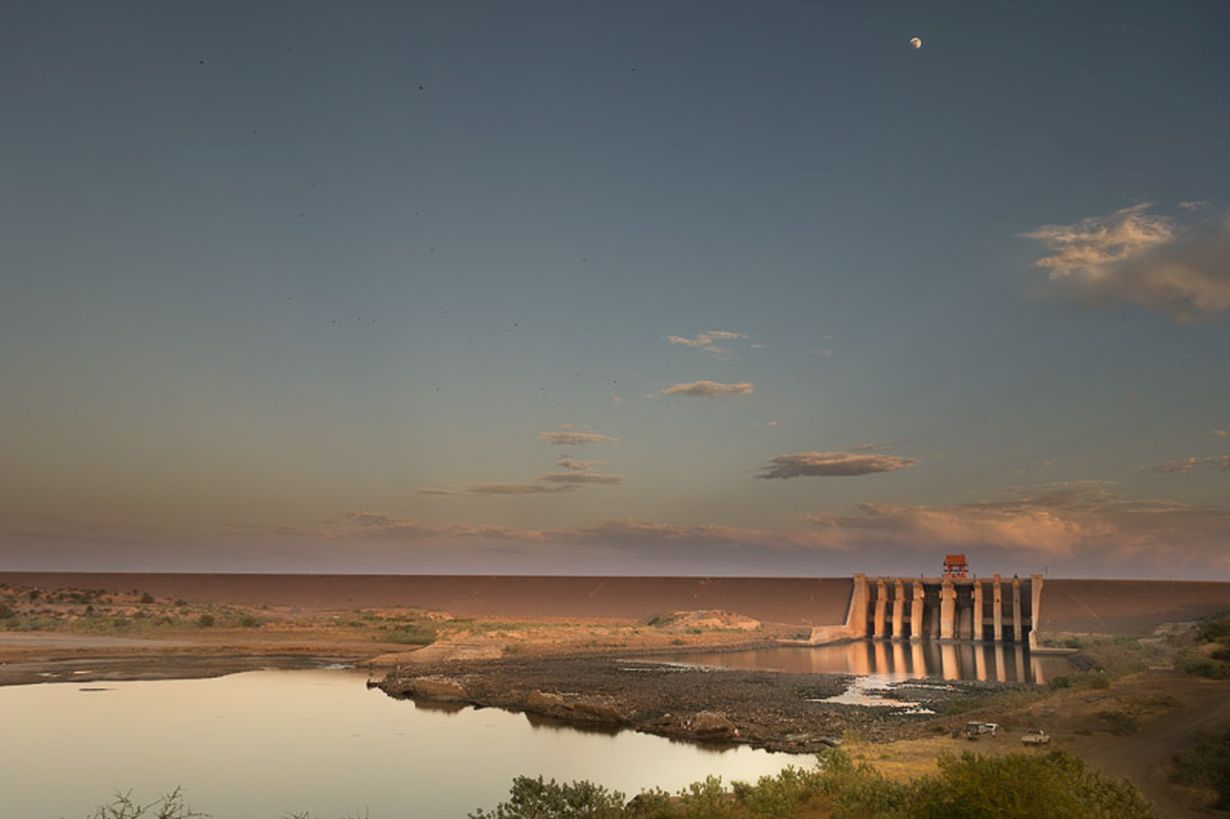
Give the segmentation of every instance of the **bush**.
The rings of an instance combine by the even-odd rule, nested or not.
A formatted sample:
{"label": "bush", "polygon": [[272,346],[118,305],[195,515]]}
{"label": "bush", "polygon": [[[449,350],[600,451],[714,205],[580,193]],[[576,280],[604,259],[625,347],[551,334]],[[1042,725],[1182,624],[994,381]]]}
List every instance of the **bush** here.
{"label": "bush", "polygon": [[1104,777],[1091,770],[1077,757],[1055,750],[1044,755],[1012,754],[1001,756],[977,756],[967,752],[958,757],[941,757],[938,774],[917,780],[910,788],[909,807],[897,815],[913,819],[1025,819],[1044,816],[1050,819],[1145,819],[1153,816],[1152,809],[1129,782]]}
{"label": "bush", "polygon": [[150,803],[142,804],[132,800],[131,793],[117,793],[111,803],[96,809],[89,819],[140,819],[144,817],[151,819],[194,819],[208,816],[194,811],[185,804],[181,788],[175,790]]}
{"label": "bush", "polygon": [[618,819],[624,815],[624,795],[586,781],[558,784],[553,780],[545,783],[541,776],[533,779],[523,776],[514,779],[510,792],[510,799],[499,805],[491,812],[480,809],[468,816],[473,819]]}
{"label": "bush", "polygon": [[141,595],[140,602],[142,604],[151,604],[155,602],[155,598],[147,592],[146,592]]}
{"label": "bush", "polygon": [[207,628],[215,626],[215,619],[213,615],[209,614],[201,614],[197,619],[197,623],[198,627]]}
{"label": "bush", "polygon": [[418,645],[429,645],[435,642],[438,636],[436,631],[433,627],[414,624],[410,624],[391,632],[387,636],[388,641],[401,644]]}
{"label": "bush", "polygon": [[1173,780],[1182,784],[1205,788],[1214,792],[1216,796],[1212,806],[1219,810],[1230,810],[1230,733],[1219,736],[1201,734],[1196,737],[1196,746],[1175,754]]}
{"label": "bush", "polygon": [[8,605],[0,602],[0,620],[8,620],[16,617],[16,612]]}
{"label": "bush", "polygon": [[238,623],[241,627],[248,628],[257,628],[262,625],[262,621],[258,618],[249,614],[244,614],[239,617]]}

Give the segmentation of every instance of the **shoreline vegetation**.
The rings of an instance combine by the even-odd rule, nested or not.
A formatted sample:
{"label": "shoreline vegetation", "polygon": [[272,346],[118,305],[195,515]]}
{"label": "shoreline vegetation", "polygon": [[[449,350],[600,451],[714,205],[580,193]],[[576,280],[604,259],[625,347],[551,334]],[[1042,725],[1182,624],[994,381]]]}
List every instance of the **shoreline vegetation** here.
{"label": "shoreline vegetation", "polygon": [[[905,782],[891,780],[866,762],[859,762],[837,749],[821,754],[811,768],[789,767],[776,776],[764,776],[754,783],[734,782],[728,787],[716,776],[692,783],[673,794],[655,788],[630,797],[585,780],[561,784],[525,776],[513,780],[508,799],[489,809],[476,808],[468,819],[787,819],[794,817],[841,819],[1088,819],[1149,819],[1156,814],[1132,783],[1097,773],[1077,757],[1062,751],[985,756],[968,752],[941,757],[936,773]],[[209,814],[193,811],[178,788],[163,798],[142,805],[123,793],[86,819],[205,819]],[[278,819],[312,819],[311,813],[285,813]],[[342,819],[373,819],[365,812],[350,814]]]}

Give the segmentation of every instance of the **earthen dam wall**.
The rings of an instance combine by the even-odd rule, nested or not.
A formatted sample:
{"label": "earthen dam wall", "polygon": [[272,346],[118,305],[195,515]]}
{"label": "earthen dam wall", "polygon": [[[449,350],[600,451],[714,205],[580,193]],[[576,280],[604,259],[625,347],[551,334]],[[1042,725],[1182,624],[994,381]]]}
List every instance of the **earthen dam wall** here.
{"label": "earthen dam wall", "polygon": [[[850,614],[854,583],[852,578],[615,577],[435,575],[339,575],[60,573],[0,572],[0,582],[45,588],[93,588],[147,591],[156,595],[233,604],[297,606],[307,608],[346,609],[381,606],[414,606],[447,611],[457,616],[643,619],[675,610],[722,609],[769,622],[841,629]],[[1135,580],[1071,580],[1047,578],[1042,586],[1037,630],[1042,633],[1091,632],[1119,635],[1147,633],[1160,623],[1190,620],[1230,611],[1230,582]]]}

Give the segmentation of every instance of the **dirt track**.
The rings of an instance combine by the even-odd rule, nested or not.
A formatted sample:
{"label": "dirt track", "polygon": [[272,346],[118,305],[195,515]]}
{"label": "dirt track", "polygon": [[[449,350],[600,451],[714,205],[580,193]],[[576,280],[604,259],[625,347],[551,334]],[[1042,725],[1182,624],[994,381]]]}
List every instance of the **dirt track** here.
{"label": "dirt track", "polygon": [[1174,753],[1191,747],[1195,733],[1224,731],[1230,728],[1230,699],[1225,682],[1187,677],[1172,673],[1154,674],[1142,681],[1139,687],[1142,693],[1155,692],[1176,696],[1182,704],[1143,723],[1138,733],[1128,736],[1101,734],[1085,737],[1074,737],[1068,746],[1079,753],[1088,763],[1108,773],[1131,779],[1157,807],[1161,819],[1211,816],[1210,812],[1188,808],[1180,790],[1167,779]]}

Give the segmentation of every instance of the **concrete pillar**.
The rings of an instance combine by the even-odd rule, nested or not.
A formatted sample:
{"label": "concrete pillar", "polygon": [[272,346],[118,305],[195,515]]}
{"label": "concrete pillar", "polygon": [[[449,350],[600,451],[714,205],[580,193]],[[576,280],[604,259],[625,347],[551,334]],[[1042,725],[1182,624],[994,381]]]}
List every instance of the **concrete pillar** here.
{"label": "concrete pillar", "polygon": [[954,640],[956,623],[956,592],[953,582],[949,579],[941,580],[940,601],[940,640]]}
{"label": "concrete pillar", "polygon": [[992,590],[994,641],[1001,642],[1003,638],[1003,627],[1002,614],[1003,604],[1001,578],[999,574],[995,574],[993,578]]}
{"label": "concrete pillar", "polygon": [[1031,574],[1031,598],[1030,629],[1028,637],[1028,645],[1031,650],[1037,648],[1038,635],[1040,628],[1040,609],[1043,584],[1043,576]]}
{"label": "concrete pillar", "polygon": [[906,662],[905,645],[894,638],[892,649],[892,660],[891,673],[895,675],[904,675],[906,672]]}
{"label": "concrete pillar", "polygon": [[913,581],[913,597],[911,607],[910,640],[916,642],[921,641],[923,637],[925,598],[925,590],[922,581]]}
{"label": "concrete pillar", "polygon": [[1013,607],[1012,611],[1013,641],[1019,644],[1022,642],[1022,616],[1021,593],[1021,582],[1019,578],[1014,578],[1012,582]]}
{"label": "concrete pillar", "polygon": [[899,640],[904,637],[904,622],[905,612],[904,585],[902,579],[897,579],[894,585],[893,598],[892,621],[892,639]]}
{"label": "concrete pillar", "polygon": [[981,580],[975,580],[973,587],[973,630],[972,639],[979,642],[983,641],[985,637],[983,588]]}
{"label": "concrete pillar", "polygon": [[941,675],[946,680],[960,680],[960,671],[959,656],[957,650],[957,646],[950,644],[945,644],[940,647],[941,665]]}
{"label": "concrete pillar", "polygon": [[852,638],[865,638],[867,634],[868,608],[868,592],[866,578],[864,574],[854,574],[853,579],[853,588],[850,607],[847,617],[847,630]]}
{"label": "concrete pillar", "polygon": [[876,598],[874,606],[874,637],[877,639],[883,639],[886,635],[886,623],[887,587],[884,579],[882,578],[876,582]]}

